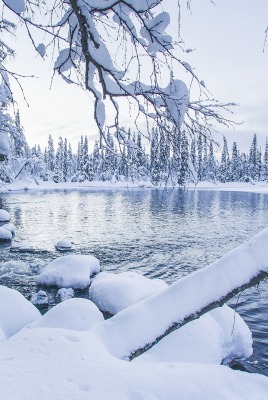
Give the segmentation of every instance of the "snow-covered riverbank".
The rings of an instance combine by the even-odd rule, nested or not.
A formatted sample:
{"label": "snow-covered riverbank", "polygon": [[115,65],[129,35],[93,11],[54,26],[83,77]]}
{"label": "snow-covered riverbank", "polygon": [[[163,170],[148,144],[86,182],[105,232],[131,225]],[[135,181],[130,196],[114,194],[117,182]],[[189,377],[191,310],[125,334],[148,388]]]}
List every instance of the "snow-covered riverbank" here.
{"label": "snow-covered riverbank", "polygon": [[[159,190],[167,189],[178,188],[179,186],[161,184],[157,186],[153,185],[150,181],[145,181],[129,182],[121,181],[111,182],[107,181],[77,182],[68,182],[60,183],[39,181],[37,182],[23,182],[20,181],[9,184],[0,184],[0,192],[31,190],[67,190],[82,189],[84,190],[89,189],[93,190],[118,189],[161,189]],[[230,182],[224,183],[200,182],[196,185],[190,183],[184,188],[187,190],[203,190],[238,191],[258,193],[268,193],[268,182]]]}
{"label": "snow-covered riverbank", "polygon": [[[170,285],[158,285],[157,292],[152,294],[152,281],[147,278],[141,279],[135,274],[106,274],[98,275],[89,292],[89,297],[104,310],[103,305],[117,314],[106,322],[96,305],[90,299],[66,299],[42,316],[32,304],[16,291],[0,286],[0,385],[2,397],[6,400],[61,400],[65,399],[76,400],[90,399],[97,400],[137,400],[142,399],[167,400],[213,400],[250,399],[267,400],[268,378],[260,375],[234,371],[221,363],[231,359],[249,356],[252,350],[252,339],[248,328],[239,315],[226,306],[216,309],[189,323],[165,337],[148,352],[128,363],[128,355],[160,335],[177,318],[182,320],[212,301],[217,301],[236,286],[241,286],[263,270],[268,255],[267,247],[268,229],[209,266]],[[67,278],[71,287],[74,279],[72,271],[84,267],[79,264],[80,256],[68,256],[52,270],[53,263],[42,272],[56,278],[57,284],[61,288],[61,278]],[[96,261],[88,258],[89,265]],[[68,267],[64,273],[64,264]]]}

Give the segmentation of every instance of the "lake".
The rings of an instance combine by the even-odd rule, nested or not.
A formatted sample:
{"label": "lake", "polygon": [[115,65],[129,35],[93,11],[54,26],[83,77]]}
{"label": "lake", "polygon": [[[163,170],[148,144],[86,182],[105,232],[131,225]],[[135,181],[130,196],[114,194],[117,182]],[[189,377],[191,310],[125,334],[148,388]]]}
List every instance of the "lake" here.
{"label": "lake", "polygon": [[[35,285],[35,277],[46,263],[62,255],[54,248],[57,241],[64,238],[70,239],[74,244],[73,254],[91,254],[100,259],[102,270],[114,272],[133,270],[152,278],[161,278],[170,284],[181,277],[207,265],[252,237],[268,225],[268,195],[242,192],[210,191],[148,189],[114,190],[81,190],[11,192],[0,194],[1,205],[11,213],[11,221],[16,227],[15,236],[12,242],[13,250],[6,244],[0,244],[0,284],[17,289],[27,297],[41,288]],[[252,330],[254,341],[254,355],[242,363],[248,371],[259,372],[268,376],[268,292],[267,283],[261,283],[258,288],[249,289],[228,303],[241,314]],[[15,250],[22,243],[30,244],[35,251],[22,253]],[[55,289],[49,290],[50,306],[55,303]],[[79,296],[86,296],[87,291],[75,293]]]}

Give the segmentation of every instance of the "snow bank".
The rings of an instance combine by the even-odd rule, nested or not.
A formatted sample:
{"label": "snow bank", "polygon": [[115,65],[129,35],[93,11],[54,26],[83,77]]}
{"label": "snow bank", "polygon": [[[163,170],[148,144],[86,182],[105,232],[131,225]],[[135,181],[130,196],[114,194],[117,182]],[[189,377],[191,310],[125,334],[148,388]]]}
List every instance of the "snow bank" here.
{"label": "snow bank", "polygon": [[0,241],[8,241],[12,239],[12,234],[9,230],[5,229],[2,227],[0,227]]}
{"label": "snow bank", "polygon": [[51,309],[42,317],[28,326],[27,328],[39,328],[43,327],[54,328],[60,328],[72,330],[79,331],[87,330],[99,322],[102,322],[104,319],[102,314],[99,310],[94,303],[89,300],[81,298],[71,298],[73,299],[66,300],[60,303]]}
{"label": "snow bank", "polygon": [[224,361],[226,363],[236,358],[244,358],[249,357],[252,353],[252,336],[248,327],[241,317],[229,307],[225,306],[218,308],[187,324],[164,338],[156,345],[139,357],[133,360],[133,362],[180,362],[220,364]]}
{"label": "snow bank", "polygon": [[158,293],[169,286],[162,280],[158,279],[149,279],[135,272],[124,272],[117,274],[103,272],[95,277],[89,289],[89,298],[103,311],[115,314],[131,305],[136,303],[141,300],[157,293]]}
{"label": "snow bank", "polygon": [[6,400],[22,399],[33,400],[60,400],[73,399],[86,400],[90,399],[97,400],[157,400],[201,400],[250,400],[254,399],[267,400],[268,386],[268,379],[264,376],[231,370],[225,366],[185,363],[130,363],[112,357],[103,346],[99,339],[92,331],[69,331],[65,329],[49,328],[25,329],[0,345],[0,377],[1,397]]}
{"label": "snow bank", "polygon": [[0,222],[6,222],[10,221],[11,218],[9,213],[6,210],[0,209]]}
{"label": "snow bank", "polygon": [[82,289],[87,287],[90,283],[90,277],[94,274],[100,272],[100,265],[99,261],[96,257],[89,255],[68,255],[56,259],[51,262],[43,269],[41,273],[37,278],[37,283],[45,285],[53,285],[57,286],[61,288],[77,288]]}
{"label": "snow bank", "polygon": [[16,290],[10,289],[4,286],[0,286],[0,332],[2,331],[6,338],[8,338],[13,335],[21,329],[26,325],[34,321],[40,317],[40,312]]}

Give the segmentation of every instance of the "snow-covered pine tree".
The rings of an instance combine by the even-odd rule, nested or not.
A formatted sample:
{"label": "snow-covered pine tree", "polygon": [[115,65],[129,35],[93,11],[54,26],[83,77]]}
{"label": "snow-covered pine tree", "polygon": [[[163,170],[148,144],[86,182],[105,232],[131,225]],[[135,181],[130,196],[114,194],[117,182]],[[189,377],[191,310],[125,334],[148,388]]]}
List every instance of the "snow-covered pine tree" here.
{"label": "snow-covered pine tree", "polygon": [[264,155],[263,164],[264,162],[264,179],[267,180],[268,180],[268,138],[266,138],[265,150]]}
{"label": "snow-covered pine tree", "polygon": [[197,176],[199,181],[202,181],[203,179],[203,136],[201,132],[200,131],[198,136],[197,153]]}
{"label": "snow-covered pine tree", "polygon": [[249,173],[250,177],[254,180],[257,180],[257,172],[258,152],[257,141],[257,137],[256,132],[253,137],[249,155]]}
{"label": "snow-covered pine tree", "polygon": [[229,171],[229,155],[228,144],[225,136],[223,136],[223,148],[222,152],[220,165],[218,171],[218,178],[220,182],[227,182],[230,180]]}
{"label": "snow-covered pine tree", "polygon": [[177,183],[181,186],[185,186],[187,183],[189,176],[189,172],[188,163],[189,155],[188,140],[185,132],[182,132],[181,137],[181,151],[179,168],[178,175]]}

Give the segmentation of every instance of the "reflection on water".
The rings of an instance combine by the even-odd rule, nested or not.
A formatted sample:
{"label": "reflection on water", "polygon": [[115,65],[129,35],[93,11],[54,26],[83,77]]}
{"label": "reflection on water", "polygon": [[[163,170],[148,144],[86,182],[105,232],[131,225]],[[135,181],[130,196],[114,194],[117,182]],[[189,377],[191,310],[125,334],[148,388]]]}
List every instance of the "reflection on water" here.
{"label": "reflection on water", "polygon": [[[73,253],[94,255],[100,259],[103,270],[118,272],[126,270],[135,270],[149,277],[159,277],[170,283],[179,278],[214,261],[239,244],[246,241],[268,225],[268,207],[267,196],[262,194],[235,192],[199,191],[144,189],[134,189],[129,191],[125,190],[58,191],[48,192],[7,193],[1,195],[2,206],[9,211],[16,228],[16,234],[13,240],[13,247],[25,241],[38,250],[31,253],[9,252],[10,246],[6,244],[0,244],[0,283],[15,287],[25,295],[35,291],[35,277],[47,262],[59,256],[54,246],[59,239],[68,238],[74,243]],[[253,331],[255,343],[255,353],[250,362],[259,359],[261,364],[248,364],[251,369],[260,368],[261,372],[266,373],[267,353],[265,348],[268,344],[268,320],[267,316],[268,292],[265,285],[260,285],[261,297],[253,288],[231,302],[247,321]]]}

